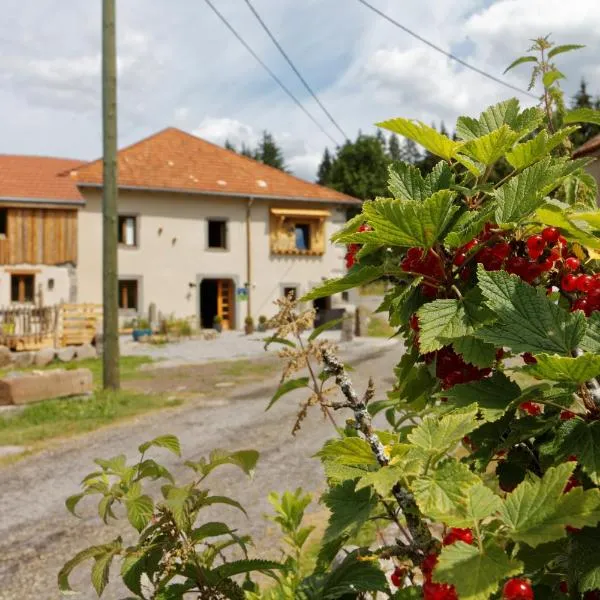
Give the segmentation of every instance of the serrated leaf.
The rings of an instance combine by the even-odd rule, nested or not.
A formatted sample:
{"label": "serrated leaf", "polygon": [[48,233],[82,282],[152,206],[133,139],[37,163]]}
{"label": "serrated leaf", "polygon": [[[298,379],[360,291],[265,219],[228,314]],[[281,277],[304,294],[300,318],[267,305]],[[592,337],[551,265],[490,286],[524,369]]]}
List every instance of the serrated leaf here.
{"label": "serrated leaf", "polygon": [[344,318],[349,318],[347,317],[333,319],[324,323],[318,327],[313,330],[309,336],[308,341],[312,341],[318,337],[323,332],[334,328],[343,322]]}
{"label": "serrated leaf", "polygon": [[495,203],[488,203],[478,211],[465,211],[454,223],[451,230],[446,236],[443,243],[449,248],[456,248],[465,244],[471,240],[483,231],[485,224],[493,220],[495,211]]}
{"label": "serrated leaf", "polygon": [[328,440],[323,447],[316,455],[324,462],[334,462],[340,464],[351,466],[378,466],[378,462],[369,445],[366,441],[358,437],[347,437],[340,439]]}
{"label": "serrated leaf", "polygon": [[363,211],[369,223],[374,229],[371,233],[376,240],[383,245],[418,247],[429,249],[436,243],[450,222],[458,207],[454,203],[455,193],[448,190],[440,190],[422,202],[387,199],[379,199],[363,204]]}
{"label": "serrated leaf", "polygon": [[351,535],[357,532],[370,516],[377,503],[370,489],[366,488],[356,491],[354,481],[347,481],[338,486],[332,487],[322,496],[322,500],[331,512],[327,528],[324,535],[323,542],[327,543],[343,535]]}
{"label": "serrated leaf", "polygon": [[179,440],[175,435],[168,434],[166,435],[159,436],[152,440],[142,444],[139,447],[139,452],[143,454],[151,447],[159,447],[164,448],[177,455],[177,456],[181,456],[181,450]]}
{"label": "serrated leaf", "polygon": [[489,344],[472,336],[465,336],[453,341],[452,344],[454,351],[462,356],[464,361],[481,368],[485,368],[490,367],[494,364],[496,355],[496,348],[491,344]]}
{"label": "serrated leaf", "polygon": [[331,236],[331,242],[337,242],[346,235],[357,231],[364,222],[364,217],[361,212],[350,219],[339,229]]}
{"label": "serrated leaf", "polygon": [[587,319],[587,326],[585,334],[580,344],[580,348],[585,351],[596,354],[600,352],[600,312],[595,312]]}
{"label": "serrated leaf", "polygon": [[543,130],[534,138],[513,147],[511,151],[506,154],[507,161],[516,169],[523,169],[542,159],[563,142],[570,135],[578,128],[575,127],[566,127],[554,134],[549,136],[547,131]]}
{"label": "serrated leaf", "polygon": [[269,410],[281,397],[290,392],[297,389],[307,387],[309,381],[309,377],[299,377],[301,378],[291,379],[286,381],[280,385],[271,399],[265,411]]}
{"label": "serrated leaf", "polygon": [[491,422],[498,420],[506,411],[511,403],[521,395],[521,388],[501,372],[495,371],[492,376],[470,383],[456,385],[451,388],[439,393],[447,398],[448,405],[464,407],[477,403],[479,411],[484,420]]}
{"label": "serrated leaf", "polygon": [[283,564],[275,561],[259,559],[243,559],[225,563],[212,570],[211,574],[221,579],[225,579],[236,575],[258,571],[263,573],[275,570],[287,570],[287,567]]}
{"label": "serrated leaf", "polygon": [[564,117],[563,122],[564,124],[577,123],[589,123],[597,125],[600,125],[600,111],[589,108],[578,108],[567,112]]}
{"label": "serrated leaf", "polygon": [[378,126],[387,129],[404,137],[414,141],[433,154],[449,161],[455,156],[456,150],[460,147],[460,143],[456,142],[422,122],[401,118],[390,119],[376,124]]}
{"label": "serrated leaf", "polygon": [[569,313],[555,304],[542,293],[523,281],[517,276],[501,271],[487,272],[481,266],[478,270],[479,287],[486,299],[486,303],[499,319],[491,326],[484,326],[476,331],[475,336],[498,347],[508,346],[515,352],[548,352],[569,355],[584,336],[586,325],[585,318],[582,312]]}
{"label": "serrated leaf", "polygon": [[584,45],[576,44],[564,44],[566,45],[561,45],[553,47],[548,53],[548,58],[552,58],[558,54],[575,50],[580,49],[585,47]]}
{"label": "serrated leaf", "polygon": [[376,312],[381,312],[387,310],[389,314],[389,324],[393,327],[397,327],[408,323],[410,317],[419,307],[422,303],[422,299],[419,290],[419,286],[422,281],[422,277],[417,277],[406,285],[400,286],[396,286],[385,296],[384,300]]}
{"label": "serrated leaf", "polygon": [[380,496],[385,497],[390,493],[395,484],[403,478],[409,475],[403,465],[399,466],[385,466],[377,470],[362,475],[356,486],[356,491],[366,487],[373,487]]}
{"label": "serrated leaf", "polygon": [[479,119],[462,116],[458,118],[456,128],[456,134],[461,139],[468,140],[472,140],[491,133],[500,128],[505,124],[515,131],[518,129],[514,126],[518,118],[519,106],[518,99],[512,98],[489,107],[480,115]]}
{"label": "serrated leaf", "polygon": [[94,462],[100,466],[105,472],[113,473],[122,477],[124,477],[131,469],[127,467],[126,460],[127,462],[126,455],[122,454],[109,459],[99,459],[101,458],[94,459]]}
{"label": "serrated leaf", "polygon": [[440,455],[452,448],[466,435],[476,428],[479,424],[476,418],[477,412],[477,405],[440,417],[435,416],[428,416],[407,436],[409,441],[426,452]]}
{"label": "serrated leaf", "polygon": [[488,600],[496,591],[504,580],[521,572],[524,565],[519,561],[509,558],[505,552],[493,543],[486,544],[481,552],[477,547],[460,541],[443,548],[433,575],[435,581],[448,583],[454,585],[461,600]]}
{"label": "serrated leaf", "polygon": [[329,574],[323,584],[321,600],[340,600],[348,594],[354,595],[363,592],[386,592],[388,588],[387,579],[376,562],[360,560],[360,555],[357,551],[348,555],[339,566]]}
{"label": "serrated leaf", "polygon": [[357,264],[346,275],[340,278],[326,280],[323,284],[315,288],[301,298],[301,302],[312,300],[325,297],[351,289],[376,280],[382,277],[385,273],[383,266],[374,266]]}
{"label": "serrated leaf", "polygon": [[533,547],[543,543],[566,537],[565,527],[569,525],[578,528],[596,525],[600,519],[600,489],[585,490],[578,486],[567,493],[563,493],[568,480],[576,464],[567,462],[547,470],[542,479],[531,477],[520,484],[506,499],[501,511],[501,517],[508,529],[510,537],[516,541],[522,541]]}
{"label": "serrated leaf", "polygon": [[564,459],[572,455],[576,455],[578,464],[596,485],[600,484],[600,422],[596,421],[589,423],[578,420],[573,420],[567,434],[558,441],[557,455],[559,459]]}
{"label": "serrated leaf", "polygon": [[208,537],[215,537],[225,535],[231,533],[232,530],[225,523],[219,522],[207,522],[196,528],[191,532],[190,539],[194,544],[200,543],[200,542]]}
{"label": "serrated leaf", "polygon": [[141,582],[141,578],[145,570],[146,554],[138,553],[127,555],[121,564],[121,576],[128,589],[136,594],[140,597],[143,597]]}
{"label": "serrated leaf", "polygon": [[267,350],[270,345],[274,343],[283,345],[294,348],[296,347],[296,344],[290,340],[274,336],[264,338],[264,349]]}
{"label": "serrated leaf", "polygon": [[80,516],[76,514],[75,509],[80,500],[87,494],[81,493],[79,494],[73,495],[67,498],[65,502],[66,507],[70,513],[77,517]]}
{"label": "serrated leaf", "polygon": [[545,88],[551,87],[553,83],[560,79],[565,79],[565,75],[559,71],[555,69],[547,72],[542,76],[542,81]]}
{"label": "serrated leaf", "polygon": [[540,354],[536,355],[537,364],[526,366],[523,370],[532,375],[555,381],[566,382],[583,383],[600,375],[600,355],[590,353],[586,353],[576,358],[556,355]]}
{"label": "serrated leaf", "polygon": [[225,465],[232,465],[238,467],[247,475],[252,477],[256,467],[259,457],[259,453],[254,450],[242,450],[231,452],[220,449],[214,449],[209,454],[208,461],[204,458],[197,462],[187,461],[186,465],[204,476],[206,476],[218,467]]}
{"label": "serrated leaf", "polygon": [[570,213],[568,205],[548,203],[536,211],[535,216],[536,220],[544,225],[552,226],[560,228],[562,232],[568,240],[578,242],[589,248],[600,248],[600,239],[588,230],[586,223],[582,220],[577,221],[578,213]]}
{"label": "serrated leaf", "polygon": [[439,161],[425,178],[422,175],[421,170],[417,167],[408,163],[396,163],[388,167],[389,178],[388,179],[388,189],[394,198],[407,200],[422,201],[426,199],[438,191],[444,189],[448,189],[453,179],[452,171],[445,161]]}
{"label": "serrated leaf", "polygon": [[354,467],[331,461],[324,461],[323,466],[326,478],[330,483],[337,484],[347,480],[353,480],[361,477],[368,472],[365,467]]}
{"label": "serrated leaf", "polygon": [[129,492],[125,497],[125,503],[128,519],[131,524],[138,532],[144,529],[152,516],[154,509],[154,504],[152,499],[149,495],[140,495],[141,487],[140,489],[136,489],[134,493]]}
{"label": "serrated leaf", "polygon": [[600,588],[600,567],[597,553],[600,546],[600,529],[585,528],[570,540],[569,564],[569,579],[570,585],[576,586],[579,592],[595,590]]}
{"label": "serrated leaf", "polygon": [[222,504],[230,506],[235,508],[239,510],[247,516],[247,513],[243,506],[237,501],[230,498],[226,496],[209,496],[204,499],[202,503],[204,506],[208,506],[216,504]]}
{"label": "serrated leaf", "polygon": [[421,352],[425,353],[437,350],[454,340],[474,333],[478,327],[491,320],[491,313],[482,302],[481,294],[476,289],[471,291],[460,300],[454,299],[435,300],[424,305],[417,312],[420,326],[419,337],[419,347]]}
{"label": "serrated leaf", "polygon": [[534,56],[522,56],[513,61],[505,70],[502,74],[505,74],[510,70],[519,65],[522,64],[530,62],[537,62],[537,58]]}
{"label": "serrated leaf", "polygon": [[110,567],[115,554],[114,552],[110,552],[94,558],[94,563],[91,570],[91,578],[92,584],[98,596],[101,596],[109,580]]}
{"label": "serrated leaf", "polygon": [[504,156],[508,150],[512,147],[519,137],[518,133],[513,131],[508,125],[504,124],[499,128],[485,135],[468,141],[460,149],[461,153],[484,165],[488,166],[494,163]]}

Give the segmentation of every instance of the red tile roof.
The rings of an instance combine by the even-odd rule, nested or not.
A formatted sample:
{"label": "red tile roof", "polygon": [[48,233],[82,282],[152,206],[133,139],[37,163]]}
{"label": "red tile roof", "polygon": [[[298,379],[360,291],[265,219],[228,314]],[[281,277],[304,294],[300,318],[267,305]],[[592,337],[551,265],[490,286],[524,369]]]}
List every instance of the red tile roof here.
{"label": "red tile roof", "polygon": [[[129,187],[197,193],[212,193],[305,200],[353,204],[360,202],[349,196],[319,185],[308,182],[213,144],[176,128],[168,128],[119,151],[118,156],[119,186],[123,188]],[[71,178],[82,185],[102,185],[102,160],[77,166],[71,173]]]}
{"label": "red tile roof", "polygon": [[581,146],[575,150],[572,157],[576,158],[590,155],[599,150],[600,150],[600,134],[590,139]]}
{"label": "red tile roof", "polygon": [[42,202],[61,202],[82,203],[83,199],[74,181],[59,174],[78,165],[81,161],[57,158],[32,156],[6,155],[0,155],[0,200],[6,201],[13,200],[36,200]]}

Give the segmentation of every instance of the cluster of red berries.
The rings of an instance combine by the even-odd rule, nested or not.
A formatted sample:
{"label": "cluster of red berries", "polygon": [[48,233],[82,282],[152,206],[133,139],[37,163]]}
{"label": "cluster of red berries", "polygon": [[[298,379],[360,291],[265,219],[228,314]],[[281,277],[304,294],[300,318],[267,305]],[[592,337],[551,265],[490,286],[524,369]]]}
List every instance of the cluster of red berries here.
{"label": "cluster of red berries", "polygon": [[581,267],[579,259],[571,255],[565,261],[565,267],[569,272],[563,275],[560,282],[561,289],[565,292],[572,294],[577,294],[577,298],[572,302],[571,311],[582,310],[589,317],[593,311],[600,310],[600,272],[592,275],[579,272]]}
{"label": "cluster of red berries", "polygon": [[401,567],[397,566],[391,576],[391,580],[392,584],[396,587],[402,587],[404,583],[404,579],[406,575],[406,569]]}
{"label": "cluster of red berries", "polygon": [[506,582],[503,588],[503,600],[534,600],[534,594],[530,583],[528,580],[517,578],[512,578]]}
{"label": "cluster of red berries", "polygon": [[[352,268],[356,261],[356,255],[362,247],[361,244],[354,243],[347,245],[347,251],[345,255],[346,267],[348,269]],[[372,229],[369,225],[363,224],[358,228],[358,232],[372,231]]]}
{"label": "cluster of red berries", "polygon": [[401,266],[404,271],[420,274],[425,276],[427,280],[421,284],[421,289],[424,295],[429,298],[435,298],[438,294],[439,285],[445,280],[446,276],[443,261],[438,254],[431,250],[425,252],[422,248],[414,247],[409,248],[405,257],[401,262]]}
{"label": "cluster of red berries", "polygon": [[492,371],[489,367],[481,369],[469,363],[466,363],[461,355],[456,353],[451,346],[445,346],[438,351],[425,355],[424,359],[426,363],[431,363],[435,357],[436,361],[436,377],[441,380],[441,385],[442,389],[447,390],[455,385],[480,380],[490,375]]}
{"label": "cluster of red berries", "polygon": [[438,558],[438,554],[429,554],[424,559],[420,567],[425,580],[422,588],[424,600],[458,600],[458,596],[455,589],[452,585],[444,583],[433,583],[432,578],[433,570],[437,564]]}

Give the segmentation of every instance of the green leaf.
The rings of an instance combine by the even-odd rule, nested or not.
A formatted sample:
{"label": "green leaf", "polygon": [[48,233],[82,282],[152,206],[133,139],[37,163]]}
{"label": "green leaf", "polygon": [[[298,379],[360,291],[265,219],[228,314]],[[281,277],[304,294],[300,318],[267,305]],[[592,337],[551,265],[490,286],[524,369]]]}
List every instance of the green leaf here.
{"label": "green leaf", "polygon": [[353,466],[378,466],[377,460],[368,443],[360,437],[346,437],[341,439],[328,440],[320,451],[316,455],[324,462],[333,462],[344,465]]}
{"label": "green leaf", "polygon": [[596,354],[600,352],[600,312],[594,312],[588,319],[586,332],[580,344],[580,348],[585,351]]}
{"label": "green leaf", "polygon": [[343,481],[357,479],[361,477],[368,472],[364,467],[353,467],[331,461],[324,461],[323,466],[327,480],[332,483],[342,483]]}
{"label": "green leaf", "polygon": [[508,125],[504,124],[499,128],[481,137],[475,138],[467,142],[460,148],[460,152],[468,156],[474,160],[487,166],[491,165],[504,156],[508,150],[512,147],[519,137],[518,133],[513,131]]}
{"label": "green leaf", "polygon": [[212,570],[211,574],[223,579],[225,579],[236,575],[258,571],[263,573],[275,570],[288,570],[285,565],[275,561],[259,559],[243,559],[225,563]]}
{"label": "green leaf", "polygon": [[584,471],[596,485],[600,484],[600,422],[596,421],[589,423],[583,421],[577,420],[568,433],[560,442],[557,454],[560,459],[564,459],[572,455],[576,455],[578,463]]}
{"label": "green leaf", "polygon": [[141,494],[141,487],[139,483],[135,483],[125,496],[125,503],[128,519],[132,526],[139,532],[145,528],[153,514],[154,508],[153,500],[150,496]]}
{"label": "green leaf", "polygon": [[79,494],[73,495],[67,498],[65,502],[66,507],[70,513],[77,517],[80,516],[76,514],[75,509],[80,500],[87,494],[81,493]]}
{"label": "green leaf", "polygon": [[417,277],[406,285],[396,286],[387,294],[382,303],[376,312],[381,312],[388,309],[389,315],[389,324],[393,327],[397,327],[407,324],[412,314],[418,309],[422,302],[419,290],[419,286],[422,281],[422,277]]}
{"label": "green leaf", "polygon": [[351,535],[357,532],[370,516],[377,503],[370,489],[366,488],[356,491],[354,481],[347,481],[338,486],[332,487],[322,496],[322,500],[331,512],[327,528],[322,541],[326,543],[344,535]]}
{"label": "green leaf", "polygon": [[494,346],[472,336],[464,336],[464,337],[454,340],[452,344],[454,351],[462,356],[465,362],[469,363],[481,368],[491,367],[495,363],[496,349]]}
{"label": "green leaf", "polygon": [[554,69],[545,73],[542,78],[542,81],[545,88],[551,87],[553,83],[560,79],[565,79],[565,75],[558,70]]}
{"label": "green leaf", "polygon": [[520,173],[511,178],[494,192],[497,206],[495,220],[499,224],[515,223],[530,215],[545,202],[545,196],[561,182],[560,177],[565,174],[566,164],[562,160],[548,157],[525,169]]}
{"label": "green leaf", "polygon": [[585,528],[570,540],[569,565],[569,584],[576,586],[579,592],[595,590],[600,588],[600,567],[597,553],[600,546],[600,529]]}
{"label": "green leaf", "polygon": [[363,211],[374,230],[373,234],[381,245],[422,247],[427,249],[432,247],[438,240],[450,222],[458,207],[453,203],[455,194],[446,189],[437,192],[422,202],[385,199],[379,199],[363,204]]}
{"label": "green leaf", "polygon": [[184,464],[205,477],[218,467],[225,465],[232,465],[237,467],[244,471],[248,476],[252,477],[254,473],[259,456],[258,452],[254,450],[242,450],[234,452],[230,452],[220,449],[216,449],[211,451],[207,460],[203,458],[196,462],[188,461]]}
{"label": "green leaf", "polygon": [[456,445],[466,435],[476,428],[479,424],[476,418],[477,412],[477,405],[440,417],[431,415],[424,418],[422,422],[408,435],[408,440],[419,448],[433,454],[442,454]]}
{"label": "green leaf", "polygon": [[454,340],[474,333],[478,327],[491,320],[491,313],[482,302],[481,295],[478,290],[472,290],[461,300],[452,299],[436,300],[423,305],[417,312],[420,327],[419,336],[419,347],[421,352],[425,353],[437,350]]}
{"label": "green leaf", "polygon": [[498,347],[508,346],[515,352],[548,352],[569,355],[583,337],[586,325],[585,318],[582,312],[569,313],[552,302],[544,293],[522,281],[518,276],[508,274],[504,271],[487,272],[481,266],[478,270],[479,286],[489,307],[498,316],[498,321],[491,326],[485,326],[477,330],[475,336]]}
{"label": "green leaf", "polygon": [[160,447],[164,448],[177,455],[177,456],[181,456],[181,450],[179,441],[177,437],[173,435],[162,435],[154,439],[139,446],[139,452],[143,454],[151,447]]}
{"label": "green leaf", "polygon": [[385,121],[375,124],[378,126],[387,129],[404,137],[414,141],[433,154],[442,158],[448,161],[454,157],[457,150],[461,144],[440,133],[433,128],[421,122],[402,118],[397,118]]}
{"label": "green leaf", "polygon": [[333,328],[340,324],[345,318],[336,318],[338,319],[333,319],[321,325],[313,330],[309,336],[308,341],[312,341],[315,339],[323,332]]}
{"label": "green leaf", "polygon": [[589,123],[597,125],[600,125],[600,111],[589,108],[577,108],[566,113],[563,120],[564,124],[577,123]]}
{"label": "green leaf", "polygon": [[583,383],[600,375],[600,355],[590,353],[586,353],[576,358],[555,355],[541,354],[536,355],[537,364],[526,366],[523,370],[532,375],[555,381],[566,382]]}
{"label": "green leaf", "polygon": [[470,383],[456,385],[451,388],[439,393],[447,398],[448,405],[464,407],[477,403],[479,411],[484,420],[491,422],[498,420],[506,411],[512,402],[521,395],[521,388],[501,372],[495,371],[492,376]]}
{"label": "green leaf", "polygon": [[376,562],[360,560],[360,555],[358,551],[348,555],[339,566],[329,574],[323,584],[321,600],[342,600],[348,593],[354,597],[357,593],[366,592],[386,592],[388,588],[387,579]]}
{"label": "green leaf", "polygon": [[465,244],[478,235],[484,228],[485,224],[493,220],[495,211],[495,203],[488,203],[479,210],[465,211],[454,223],[451,230],[444,239],[444,244],[449,248],[456,248]]}
{"label": "green leaf", "polygon": [[477,546],[460,541],[443,548],[434,572],[434,581],[445,582],[454,585],[461,600],[488,600],[496,591],[504,580],[521,572],[524,567],[521,562],[508,557],[504,551],[493,543],[486,544],[481,552]]}
{"label": "green leaf", "polygon": [[389,190],[396,199],[423,201],[438,191],[444,189],[448,189],[453,179],[452,171],[445,161],[439,161],[429,174],[424,179],[419,168],[408,163],[397,163],[389,166],[388,170],[389,174],[388,185]]}
{"label": "green leaf", "polygon": [[105,472],[112,473],[125,478],[131,470],[131,468],[127,467],[126,460],[127,462],[126,455],[122,454],[109,459],[94,459],[94,462],[100,466]]}
{"label": "green leaf", "polygon": [[548,58],[552,58],[557,55],[561,53],[568,52],[574,50],[580,49],[585,47],[584,45],[576,44],[568,44],[556,46],[550,50],[548,54]]}
{"label": "green leaf", "polygon": [[566,127],[554,134],[549,136],[547,131],[544,129],[534,138],[513,147],[511,151],[506,154],[507,161],[516,169],[523,169],[542,159],[558,146],[576,130],[576,127]]}
{"label": "green leaf", "polygon": [[265,410],[269,410],[282,396],[294,390],[301,388],[307,387],[309,382],[309,377],[300,377],[300,378],[288,380],[281,384],[274,394]]}
{"label": "green leaf", "polygon": [[522,64],[530,62],[537,62],[537,58],[533,56],[522,56],[513,61],[505,70],[502,74],[505,74],[510,70],[519,65]]}
{"label": "green leaf", "polygon": [[115,554],[115,550],[102,555],[94,557],[94,563],[91,572],[91,580],[94,588],[99,597],[101,596],[109,580],[110,567]]}
{"label": "green leaf", "polygon": [[208,537],[215,537],[229,534],[233,531],[224,523],[220,522],[207,522],[192,531],[190,538],[193,543],[196,544]]}
{"label": "green leaf", "polygon": [[152,459],[146,459],[139,464],[137,477],[138,481],[144,478],[148,478],[155,480],[162,478],[168,479],[169,481],[174,482],[173,477],[167,469]]}
{"label": "green leaf", "polygon": [[600,248],[600,238],[591,233],[584,220],[578,220],[578,213],[570,213],[568,205],[551,203],[553,204],[548,203],[536,211],[535,217],[537,221],[544,225],[552,226],[560,228],[569,241],[576,241],[589,248]]}
{"label": "green leaf", "polygon": [[164,504],[171,513],[176,524],[181,531],[187,531],[191,525],[190,521],[189,506],[191,499],[191,491],[189,486],[180,487],[172,486],[168,486],[164,488],[166,491]]}
{"label": "green leaf", "polygon": [[239,510],[247,516],[247,512],[240,503],[226,496],[208,496],[202,502],[204,506],[208,506],[216,504],[222,504],[226,505],[231,506]]}
{"label": "green leaf", "polygon": [[357,264],[346,275],[340,278],[327,280],[321,285],[315,288],[301,298],[301,302],[312,300],[325,297],[351,289],[376,280],[382,277],[385,273],[383,266],[374,266]]}
{"label": "green leaf", "polygon": [[600,490],[594,489],[584,491],[580,486],[564,494],[564,489],[575,465],[569,462],[548,469],[542,479],[533,478],[523,481],[506,499],[501,511],[502,518],[509,531],[510,537],[516,541],[522,541],[533,547],[543,543],[566,537],[565,527],[569,525],[578,528],[596,525],[600,519]]}
{"label": "green leaf", "polygon": [[296,344],[293,342],[284,338],[277,337],[273,335],[272,337],[268,337],[264,339],[265,344],[263,349],[267,350],[270,344],[275,343],[295,348]]}
{"label": "green leaf", "polygon": [[373,487],[380,496],[385,497],[389,494],[397,482],[408,475],[403,465],[399,466],[385,466],[376,471],[369,472],[363,475],[356,485],[357,491],[366,487]]}
{"label": "green leaf", "polygon": [[513,98],[489,107],[480,115],[479,119],[462,116],[458,118],[456,128],[456,133],[459,138],[466,140],[473,140],[491,133],[506,124],[517,132],[515,125],[517,121],[519,110],[519,101]]}

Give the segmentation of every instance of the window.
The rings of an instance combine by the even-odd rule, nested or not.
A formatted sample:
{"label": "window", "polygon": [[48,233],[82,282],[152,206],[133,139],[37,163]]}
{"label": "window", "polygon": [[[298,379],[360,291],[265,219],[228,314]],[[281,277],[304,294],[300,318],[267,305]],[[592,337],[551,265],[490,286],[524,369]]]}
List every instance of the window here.
{"label": "window", "polygon": [[283,290],[283,296],[287,298],[291,295],[291,299],[294,300],[297,298],[297,287],[295,286],[290,286],[288,287],[284,287]]}
{"label": "window", "polygon": [[118,244],[128,247],[137,247],[137,218],[134,216],[118,216]]}
{"label": "window", "polygon": [[118,291],[119,295],[119,309],[126,310],[138,310],[138,280],[119,280],[119,287]]}
{"label": "window", "polygon": [[310,224],[303,224],[295,223],[295,241],[297,250],[311,250],[310,228]]}
{"label": "window", "polygon": [[227,222],[224,220],[208,220],[208,248],[219,249],[227,249]]}
{"label": "window", "polygon": [[11,302],[18,303],[34,303],[35,277],[33,274],[17,274],[13,273],[11,276]]}
{"label": "window", "polygon": [[3,207],[0,211],[0,237],[6,237],[8,230],[8,210]]}

